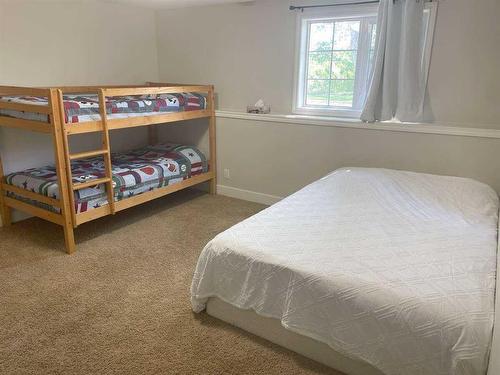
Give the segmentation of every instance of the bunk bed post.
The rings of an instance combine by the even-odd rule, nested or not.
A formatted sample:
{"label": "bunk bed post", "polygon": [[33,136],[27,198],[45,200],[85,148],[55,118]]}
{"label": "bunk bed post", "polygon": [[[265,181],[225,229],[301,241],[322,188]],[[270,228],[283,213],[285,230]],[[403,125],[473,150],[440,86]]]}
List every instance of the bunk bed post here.
{"label": "bunk bed post", "polygon": [[[70,148],[68,136],[66,129],[66,122],[65,118],[64,105],[63,92],[60,88],[57,92],[58,111],[59,115],[63,138],[64,153],[65,167],[65,178],[67,182],[67,188],[71,190],[73,185],[72,178],[71,164],[70,153]],[[74,193],[72,189],[68,195],[73,228],[76,228],[76,214],[75,209],[76,209]]]}
{"label": "bunk bed post", "polygon": [[5,227],[10,226],[12,222],[11,215],[11,208],[6,205],[4,201],[4,193],[6,193],[3,189],[2,185],[4,182],[4,178],[3,165],[1,157],[0,158],[0,210],[2,221],[2,226]]}
{"label": "bunk bed post", "polygon": [[63,118],[61,118],[62,105],[59,101],[59,94],[57,89],[50,89],[49,103],[51,110],[50,121],[53,128],[53,137],[55,152],[55,159],[59,190],[59,196],[61,204],[61,214],[63,218],[63,223],[66,251],[69,255],[74,252],[76,248],[74,236],[74,229],[73,225],[72,214],[74,207],[71,207],[69,194],[73,194],[69,190],[67,178],[67,171],[64,142],[63,130]]}
{"label": "bunk bed post", "polygon": [[152,125],[148,126],[148,141],[150,145],[154,145],[158,143],[158,130],[157,125]]}
{"label": "bunk bed post", "polygon": [[[151,125],[147,127],[148,135],[148,141],[149,145],[154,145],[158,143],[158,126],[156,125]],[[146,86],[151,87],[157,86],[152,82],[146,82]]]}
{"label": "bunk bed post", "polygon": [[210,181],[209,190],[211,194],[215,195],[217,191],[217,173],[216,150],[216,126],[215,109],[214,86],[210,84],[207,96],[207,106],[210,111],[209,124],[209,154],[210,152],[209,170],[213,173],[213,177]]}

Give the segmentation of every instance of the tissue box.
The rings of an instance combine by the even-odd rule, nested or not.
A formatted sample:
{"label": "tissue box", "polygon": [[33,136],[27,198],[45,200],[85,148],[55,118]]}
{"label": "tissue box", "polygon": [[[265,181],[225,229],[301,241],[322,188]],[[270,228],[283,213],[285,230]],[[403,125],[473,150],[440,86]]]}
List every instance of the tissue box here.
{"label": "tissue box", "polygon": [[251,106],[247,106],[247,113],[264,114],[269,114],[271,111],[270,105],[265,105],[261,107]]}

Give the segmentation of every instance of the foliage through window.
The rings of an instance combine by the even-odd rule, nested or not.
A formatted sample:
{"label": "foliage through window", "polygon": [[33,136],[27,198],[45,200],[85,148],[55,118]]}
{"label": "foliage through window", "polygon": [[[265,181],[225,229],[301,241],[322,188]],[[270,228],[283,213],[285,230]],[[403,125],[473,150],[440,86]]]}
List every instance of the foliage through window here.
{"label": "foliage through window", "polygon": [[362,65],[362,61],[358,62],[358,56],[363,54],[362,48],[369,48],[360,44],[360,30],[368,27],[372,34],[374,29],[372,19],[366,18],[355,20],[328,22],[312,22],[308,25],[310,38],[308,53],[306,92],[305,105],[312,105],[342,107],[350,108],[359,106],[355,102],[355,78],[364,73],[365,78],[368,78],[369,64]]}

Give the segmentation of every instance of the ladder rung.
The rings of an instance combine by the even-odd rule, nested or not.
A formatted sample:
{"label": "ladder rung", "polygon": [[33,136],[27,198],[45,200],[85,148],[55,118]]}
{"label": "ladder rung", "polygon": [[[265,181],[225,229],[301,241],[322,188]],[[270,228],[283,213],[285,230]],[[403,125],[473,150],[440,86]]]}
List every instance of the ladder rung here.
{"label": "ladder rung", "polygon": [[108,150],[96,150],[94,151],[90,151],[72,154],[69,155],[70,159],[71,160],[82,159],[84,158],[96,156],[108,154]]}
{"label": "ladder rung", "polygon": [[83,189],[89,187],[95,186],[100,184],[107,183],[111,182],[111,179],[106,177],[107,178],[102,178],[90,180],[86,182],[82,183],[73,184],[72,188],[74,189],[72,190],[78,190]]}

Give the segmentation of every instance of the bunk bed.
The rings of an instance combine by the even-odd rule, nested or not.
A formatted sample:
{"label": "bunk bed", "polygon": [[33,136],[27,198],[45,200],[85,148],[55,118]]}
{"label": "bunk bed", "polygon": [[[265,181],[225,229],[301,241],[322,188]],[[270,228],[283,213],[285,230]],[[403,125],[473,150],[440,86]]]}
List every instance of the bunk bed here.
{"label": "bunk bed", "polygon": [[[27,87],[0,86],[0,126],[20,129],[47,134],[52,137],[55,157],[55,165],[4,174],[2,162],[0,157],[0,211],[4,227],[11,225],[11,210],[16,209],[63,226],[67,254],[75,251],[74,228],[84,223],[204,182],[209,182],[210,194],[216,194],[216,149],[214,90],[213,85],[191,85],[148,83],[144,86],[73,86],[37,88]],[[209,160],[196,147],[171,144],[158,144],[156,124],[167,124],[201,118],[208,118]],[[110,147],[110,130],[148,126],[149,146],[126,153],[112,154]],[[69,140],[71,136],[85,133],[100,133],[102,141],[101,149],[75,153],[71,153]]]}

